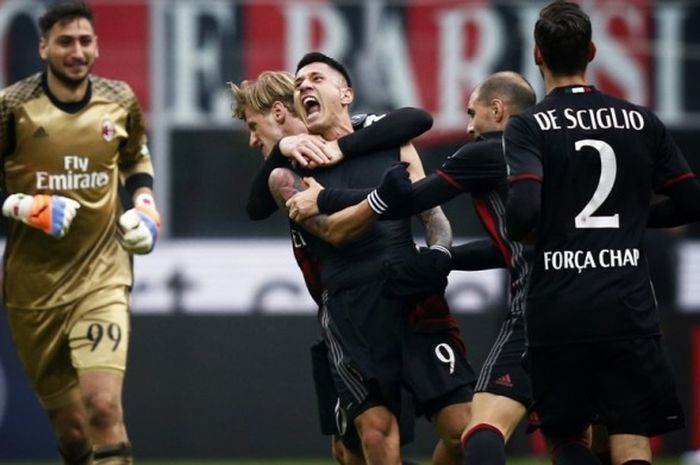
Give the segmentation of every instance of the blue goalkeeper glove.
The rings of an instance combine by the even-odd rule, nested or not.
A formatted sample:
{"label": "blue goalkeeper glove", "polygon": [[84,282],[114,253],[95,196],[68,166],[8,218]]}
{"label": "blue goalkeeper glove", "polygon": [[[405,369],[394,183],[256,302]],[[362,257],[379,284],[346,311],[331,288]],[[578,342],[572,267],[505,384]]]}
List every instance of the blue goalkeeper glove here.
{"label": "blue goalkeeper glove", "polygon": [[4,201],[2,209],[4,216],[21,221],[48,234],[57,238],[63,237],[67,232],[80,205],[77,201],[60,195],[48,195],[44,194],[30,195],[17,193],[11,195]]}
{"label": "blue goalkeeper glove", "polygon": [[160,217],[156,209],[154,200],[152,195],[144,193],[137,196],[134,202],[134,208],[126,211],[120,216],[117,230],[118,232],[117,237],[122,247],[128,252],[136,254],[147,254],[151,252],[155,245],[160,229]]}
{"label": "blue goalkeeper glove", "polygon": [[412,194],[412,185],[407,168],[409,164],[405,162],[397,162],[387,169],[383,175],[379,185],[367,196],[367,200],[371,209],[378,215],[385,213],[389,208],[409,199]]}

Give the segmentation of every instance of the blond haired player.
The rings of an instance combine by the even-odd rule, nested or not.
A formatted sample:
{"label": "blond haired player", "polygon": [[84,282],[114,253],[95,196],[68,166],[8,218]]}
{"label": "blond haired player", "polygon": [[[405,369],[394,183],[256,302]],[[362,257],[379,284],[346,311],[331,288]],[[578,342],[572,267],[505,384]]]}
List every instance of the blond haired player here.
{"label": "blond haired player", "polygon": [[[4,297],[14,344],[27,374],[51,422],[64,464],[132,464],[131,449],[123,421],[121,392],[130,329],[128,299],[132,283],[131,254],[151,252],[159,230],[159,218],[152,195],[153,171],[146,143],[143,115],[132,90],[123,82],[104,79],[89,74],[99,53],[91,11],[83,2],[67,2],[51,6],[38,22],[42,32],[38,49],[47,69],[16,83],[0,92],[0,151],[3,155],[2,186],[7,196],[1,211],[10,219],[4,261]],[[123,213],[117,192],[121,182],[133,196],[134,208]]]}

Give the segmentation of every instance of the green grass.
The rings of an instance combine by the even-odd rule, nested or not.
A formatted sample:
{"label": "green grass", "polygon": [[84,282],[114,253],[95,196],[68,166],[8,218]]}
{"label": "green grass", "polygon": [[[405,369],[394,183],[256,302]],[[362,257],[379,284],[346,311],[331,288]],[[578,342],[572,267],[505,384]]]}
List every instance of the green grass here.
{"label": "green grass", "polygon": [[[337,465],[331,459],[312,459],[215,459],[165,460],[152,460],[138,459],[135,463],[138,465]],[[551,462],[543,458],[530,457],[509,457],[508,461],[508,465],[547,465]],[[0,461],[0,465],[54,465],[58,462],[53,461],[45,462],[28,461],[16,462],[10,462]],[[677,457],[667,457],[663,458],[654,458],[654,465],[677,465],[680,463]],[[413,459],[409,457],[407,458],[422,465],[430,465],[430,459]]]}

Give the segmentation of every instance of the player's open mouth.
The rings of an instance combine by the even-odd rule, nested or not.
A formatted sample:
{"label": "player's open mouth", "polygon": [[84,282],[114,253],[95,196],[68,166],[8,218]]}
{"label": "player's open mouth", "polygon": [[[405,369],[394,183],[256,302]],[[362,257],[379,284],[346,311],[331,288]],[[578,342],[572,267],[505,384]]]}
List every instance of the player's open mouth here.
{"label": "player's open mouth", "polygon": [[302,99],[302,103],[306,113],[308,117],[309,116],[320,111],[320,105],[317,99],[313,96],[307,96]]}

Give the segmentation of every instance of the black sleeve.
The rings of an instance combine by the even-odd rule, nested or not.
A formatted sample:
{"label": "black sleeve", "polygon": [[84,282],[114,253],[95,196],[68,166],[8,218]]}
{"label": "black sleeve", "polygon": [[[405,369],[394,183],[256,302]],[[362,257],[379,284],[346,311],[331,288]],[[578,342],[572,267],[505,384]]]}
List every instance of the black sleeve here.
{"label": "black sleeve", "polygon": [[700,182],[694,177],[690,177],[678,182],[669,187],[664,192],[669,198],[653,205],[650,210],[647,226],[656,228],[673,227],[682,225],[700,220]]}
{"label": "black sleeve", "polygon": [[279,145],[276,145],[272,152],[264,162],[254,177],[252,182],[246,207],[247,215],[253,221],[266,219],[278,209],[278,205],[270,193],[268,184],[270,174],[275,168],[282,167],[291,167],[289,160],[282,155],[279,149]]}
{"label": "black sleeve", "polygon": [[522,179],[511,184],[506,205],[506,226],[510,237],[515,240],[522,240],[532,231],[536,228],[539,221],[540,211],[540,202],[541,182],[531,179]]}
{"label": "black sleeve", "polygon": [[395,219],[409,217],[420,213],[442,204],[450,200],[463,192],[458,186],[454,184],[438,171],[412,184],[412,196],[405,202],[402,205],[390,208],[382,217],[382,219]]}
{"label": "black sleeve", "polygon": [[338,140],[339,147],[345,157],[350,158],[359,156],[400,146],[430,129],[433,122],[432,117],[428,112],[416,108],[406,107],[391,112],[362,129],[347,135]]}
{"label": "black sleeve", "polygon": [[320,213],[331,214],[358,203],[364,200],[373,189],[371,188],[356,189],[344,188],[326,188],[320,191],[317,200],[317,205]]}
{"label": "black sleeve", "polygon": [[499,139],[480,140],[466,144],[449,157],[438,171],[441,175],[465,192],[485,192],[493,189],[507,177],[507,170],[500,137]]}
{"label": "black sleeve", "polygon": [[490,238],[471,241],[451,248],[452,255],[451,270],[473,271],[497,268],[506,268],[508,265],[505,261],[504,257]]}
{"label": "black sleeve", "polygon": [[[412,185],[412,195],[400,206],[390,208],[380,219],[396,219],[409,217],[441,204],[459,195],[462,191],[442,175],[434,173],[418,181]],[[320,192],[317,201],[320,212],[330,214],[362,201],[373,189],[326,188]]]}

